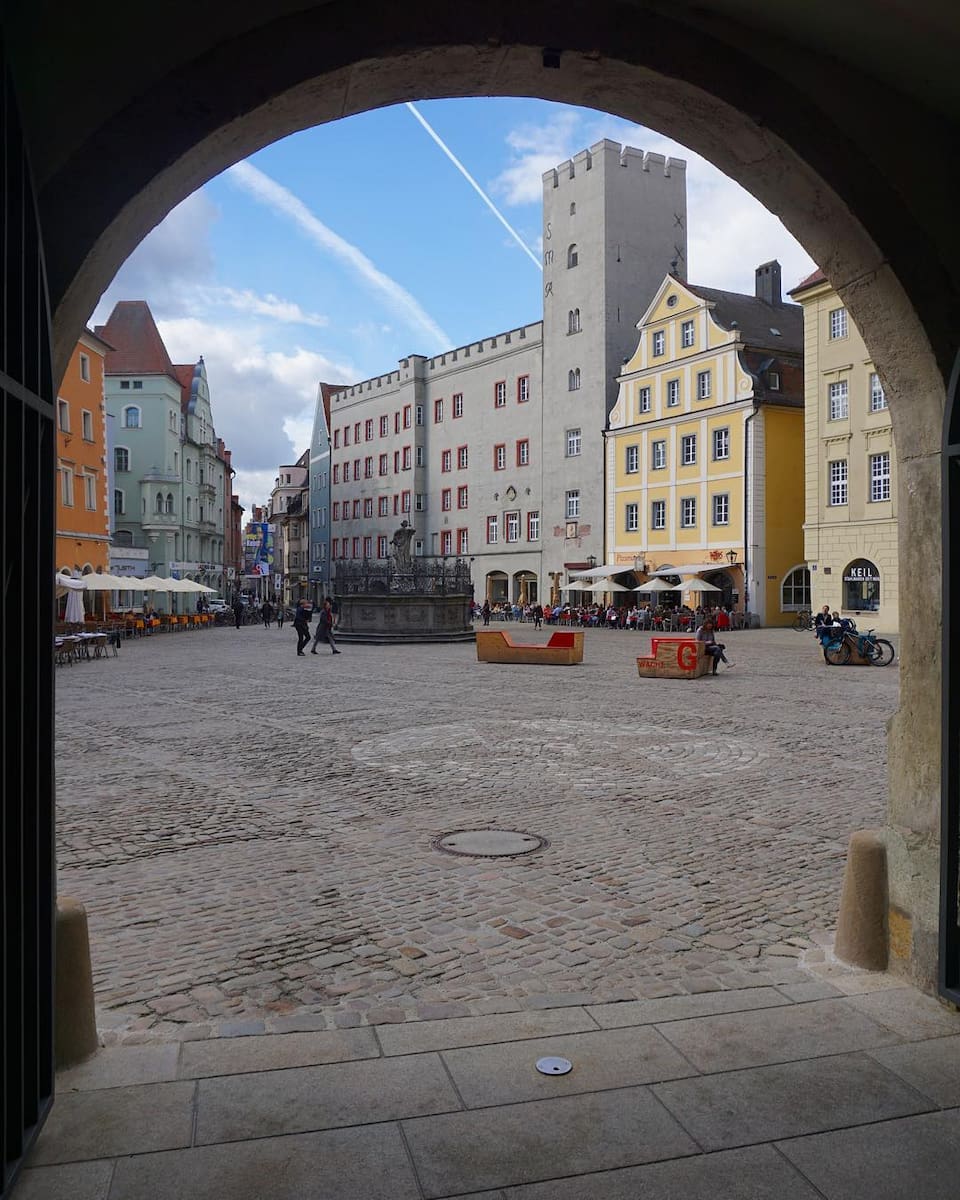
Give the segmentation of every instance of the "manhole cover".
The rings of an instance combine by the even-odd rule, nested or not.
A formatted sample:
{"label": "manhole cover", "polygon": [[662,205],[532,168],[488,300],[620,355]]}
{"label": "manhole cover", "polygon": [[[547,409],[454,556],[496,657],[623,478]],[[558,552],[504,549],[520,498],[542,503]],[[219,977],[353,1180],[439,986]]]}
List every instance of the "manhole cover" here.
{"label": "manhole cover", "polygon": [[536,1070],[542,1074],[549,1075],[563,1075],[572,1071],[572,1064],[570,1060],[562,1057],[549,1056],[539,1059],[536,1063]]}
{"label": "manhole cover", "polygon": [[526,832],[496,829],[457,830],[443,835],[433,841],[434,847],[443,852],[455,855],[482,857],[507,857],[525,855],[550,845],[546,839]]}

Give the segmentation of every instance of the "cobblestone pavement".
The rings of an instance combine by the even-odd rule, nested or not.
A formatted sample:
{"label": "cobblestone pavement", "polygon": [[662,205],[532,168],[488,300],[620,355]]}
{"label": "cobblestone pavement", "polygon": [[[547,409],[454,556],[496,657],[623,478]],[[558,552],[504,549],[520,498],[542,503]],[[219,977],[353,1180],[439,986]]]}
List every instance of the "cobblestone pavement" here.
{"label": "cobblestone pavement", "polygon": [[[882,821],[886,788],[885,721],[897,706],[898,668],[827,668],[811,635],[773,629],[727,635],[734,668],[698,681],[640,680],[633,659],[648,646],[644,635],[588,630],[583,665],[569,669],[478,665],[473,646],[343,647],[343,655],[296,658],[293,632],[251,627],[165,635],[124,644],[119,657],[58,669],[57,736],[59,888],[88,908],[100,1025],[108,1040],[130,1041],[340,1027],[801,982],[798,958],[822,959],[835,918],[848,835]],[[493,860],[450,856],[435,849],[432,841],[448,831],[484,827],[524,830],[546,838],[550,845],[526,857]],[[516,637],[537,637],[523,625],[510,627]]]}

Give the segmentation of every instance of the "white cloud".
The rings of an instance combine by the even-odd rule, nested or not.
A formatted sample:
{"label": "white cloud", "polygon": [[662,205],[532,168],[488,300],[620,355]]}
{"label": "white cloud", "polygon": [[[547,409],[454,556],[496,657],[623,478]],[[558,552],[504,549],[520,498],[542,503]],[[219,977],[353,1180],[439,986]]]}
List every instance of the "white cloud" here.
{"label": "white cloud", "polygon": [[228,287],[198,287],[194,294],[196,302],[207,309],[214,309],[222,306],[241,312],[283,323],[300,325],[317,328],[323,328],[329,326],[329,318],[322,314],[306,312],[295,302],[280,298],[271,293],[262,296],[248,289],[240,290]]}
{"label": "white cloud", "polygon": [[451,339],[405,288],[383,272],[358,248],[335,233],[310,211],[297,196],[248,162],[241,162],[230,168],[225,176],[272,211],[287,218],[314,243],[346,264],[362,281],[379,294],[408,327],[417,329],[430,338],[429,352],[436,352],[451,344]]}
{"label": "white cloud", "polygon": [[813,269],[812,260],[779,220],[741,187],[705,159],[660,134],[612,116],[563,109],[541,124],[525,124],[506,137],[510,152],[508,164],[492,183],[491,189],[509,204],[539,203],[542,195],[542,173],[604,137],[648,151],[684,159],[687,165],[688,221],[688,278],[699,285],[753,293],[754,267],[774,257],[780,261],[785,289],[792,286]]}

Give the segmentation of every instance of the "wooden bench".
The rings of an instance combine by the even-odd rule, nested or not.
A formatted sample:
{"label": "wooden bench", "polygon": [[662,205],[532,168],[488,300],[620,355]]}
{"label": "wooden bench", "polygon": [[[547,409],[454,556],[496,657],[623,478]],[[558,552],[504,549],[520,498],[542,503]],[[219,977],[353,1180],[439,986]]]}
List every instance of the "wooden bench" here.
{"label": "wooden bench", "polygon": [[547,644],[515,643],[507,632],[499,631],[478,631],[476,635],[477,657],[479,662],[507,663],[529,665],[573,665],[583,662],[583,641],[584,635],[582,631],[558,631],[553,633]]}
{"label": "wooden bench", "polygon": [[649,656],[637,658],[638,673],[641,677],[691,679],[703,676],[712,671],[712,663],[703,643],[688,637],[653,637]]}

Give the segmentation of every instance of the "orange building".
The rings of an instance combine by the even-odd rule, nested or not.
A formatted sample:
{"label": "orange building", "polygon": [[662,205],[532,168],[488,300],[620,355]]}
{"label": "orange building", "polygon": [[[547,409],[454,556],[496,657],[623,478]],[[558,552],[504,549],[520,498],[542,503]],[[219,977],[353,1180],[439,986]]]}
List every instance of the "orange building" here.
{"label": "orange building", "polygon": [[75,575],[109,569],[110,521],[108,502],[106,413],[104,391],[104,357],[110,346],[89,330],[85,330],[72,355],[58,393],[57,434],[57,454],[58,458],[56,564],[58,570]]}

